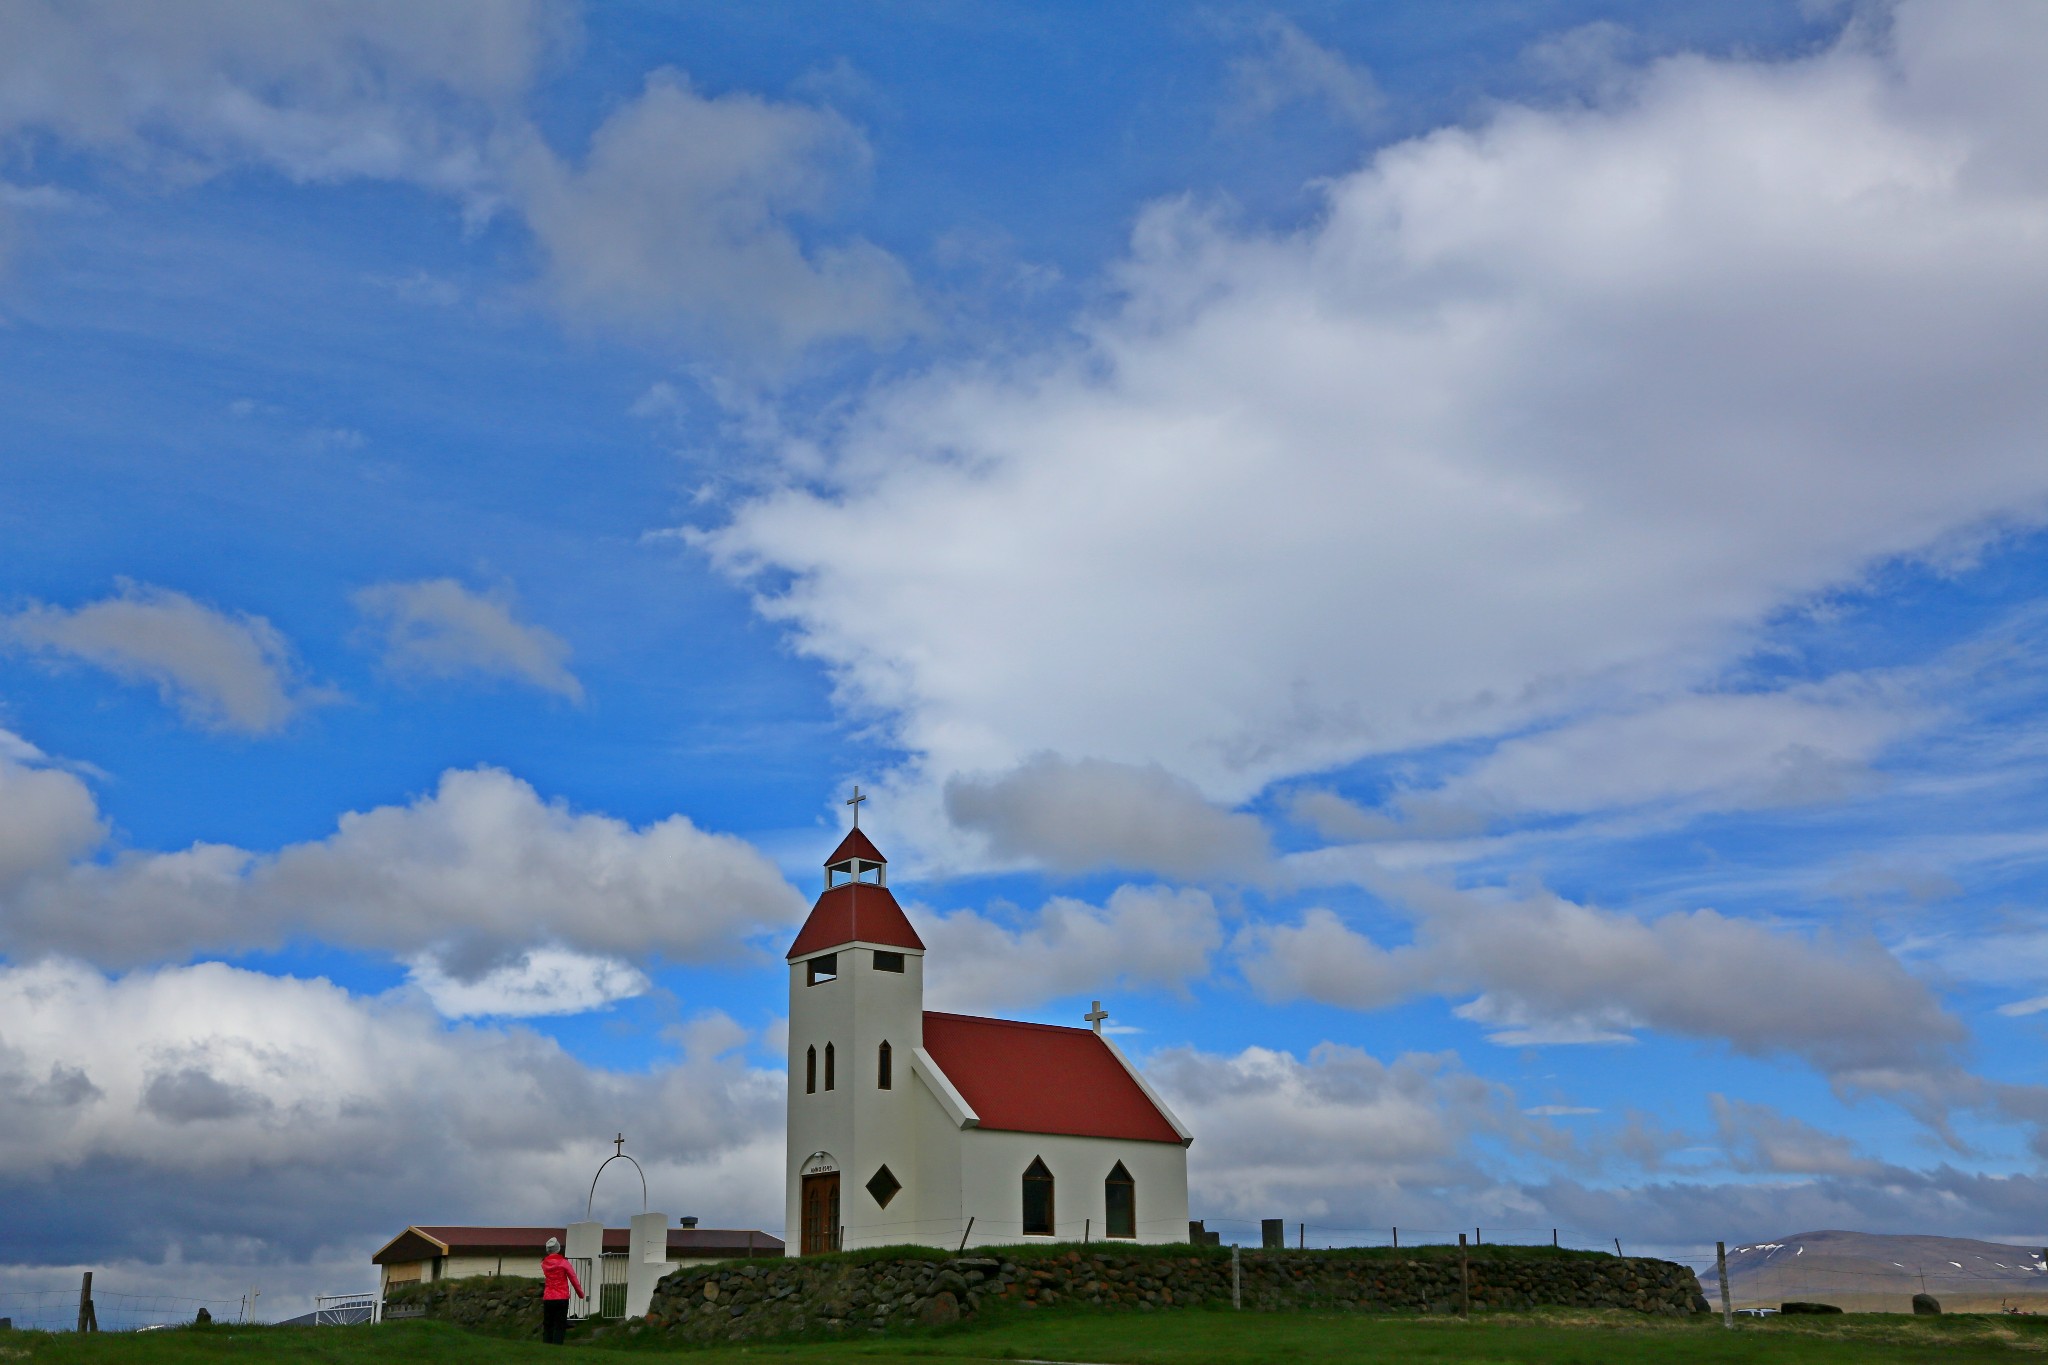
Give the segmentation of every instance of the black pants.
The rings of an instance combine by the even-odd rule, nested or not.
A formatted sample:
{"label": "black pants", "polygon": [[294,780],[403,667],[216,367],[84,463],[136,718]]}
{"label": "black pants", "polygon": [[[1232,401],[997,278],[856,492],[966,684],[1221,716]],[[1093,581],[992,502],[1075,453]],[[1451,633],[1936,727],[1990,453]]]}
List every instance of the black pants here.
{"label": "black pants", "polygon": [[546,1344],[560,1345],[564,1342],[568,1318],[569,1301],[565,1298],[543,1300],[543,1339]]}

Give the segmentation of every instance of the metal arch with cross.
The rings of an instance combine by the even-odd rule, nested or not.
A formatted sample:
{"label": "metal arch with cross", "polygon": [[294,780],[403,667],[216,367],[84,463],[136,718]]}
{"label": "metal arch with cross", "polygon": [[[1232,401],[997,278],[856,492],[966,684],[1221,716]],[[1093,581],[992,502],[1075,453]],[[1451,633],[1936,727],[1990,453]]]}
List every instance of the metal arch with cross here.
{"label": "metal arch with cross", "polygon": [[1109,1016],[1107,1011],[1103,1010],[1101,1001],[1095,999],[1092,1003],[1092,1009],[1083,1016],[1085,1020],[1091,1023],[1095,1032],[1099,1035],[1103,1032],[1102,1024]]}
{"label": "metal arch with cross", "polygon": [[586,1203],[586,1221],[590,1218],[594,1202],[595,1189],[604,1169],[614,1161],[623,1159],[631,1164],[640,1177],[643,1197],[643,1212],[647,1210],[648,1194],[644,1172],[635,1158],[623,1152],[623,1134],[619,1133],[615,1138],[615,1154],[602,1162],[594,1176]]}

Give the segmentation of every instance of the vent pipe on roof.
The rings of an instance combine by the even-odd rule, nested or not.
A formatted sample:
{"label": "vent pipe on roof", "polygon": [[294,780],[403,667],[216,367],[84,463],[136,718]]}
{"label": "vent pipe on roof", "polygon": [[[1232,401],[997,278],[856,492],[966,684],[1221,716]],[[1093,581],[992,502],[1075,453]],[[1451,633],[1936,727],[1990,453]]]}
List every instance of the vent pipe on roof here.
{"label": "vent pipe on roof", "polygon": [[695,1216],[683,1216],[679,1218],[679,1225],[685,1229],[693,1229],[698,1225],[699,1219]]}

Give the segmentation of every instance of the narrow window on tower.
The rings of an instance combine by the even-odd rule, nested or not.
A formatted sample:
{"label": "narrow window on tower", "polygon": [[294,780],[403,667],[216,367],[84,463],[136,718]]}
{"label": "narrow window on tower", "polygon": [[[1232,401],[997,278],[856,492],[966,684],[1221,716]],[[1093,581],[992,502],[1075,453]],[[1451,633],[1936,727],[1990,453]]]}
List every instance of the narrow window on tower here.
{"label": "narrow window on tower", "polygon": [[828,1042],[824,1054],[824,1089],[829,1092],[835,1088],[835,1050],[834,1045]]}
{"label": "narrow window on tower", "polygon": [[836,979],[836,953],[822,955],[807,960],[807,984],[813,986]]}
{"label": "narrow window on tower", "polygon": [[884,1090],[892,1089],[892,1047],[885,1041],[878,1046],[878,1088]]}
{"label": "narrow window on tower", "polygon": [[1106,1235],[1111,1238],[1132,1239],[1136,1238],[1135,1197],[1134,1181],[1120,1160],[1114,1165],[1105,1182]]}
{"label": "narrow window on tower", "polygon": [[901,952],[873,950],[873,965],[875,970],[900,974],[904,972],[904,956]]}
{"label": "narrow window on tower", "polygon": [[815,1046],[807,1048],[806,1067],[806,1094],[816,1093],[817,1085],[818,1055]]}
{"label": "narrow window on tower", "polygon": [[1053,1236],[1055,1229],[1054,1178],[1041,1159],[1036,1157],[1022,1176],[1022,1231],[1024,1235],[1041,1236]]}

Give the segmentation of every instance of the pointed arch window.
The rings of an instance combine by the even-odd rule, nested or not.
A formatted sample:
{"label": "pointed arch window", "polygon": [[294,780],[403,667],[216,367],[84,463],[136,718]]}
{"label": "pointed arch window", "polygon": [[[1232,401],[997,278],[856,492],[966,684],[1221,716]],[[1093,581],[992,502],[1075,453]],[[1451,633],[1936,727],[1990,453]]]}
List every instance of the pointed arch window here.
{"label": "pointed arch window", "polygon": [[1055,1229],[1055,1179],[1040,1157],[1035,1157],[1022,1176],[1022,1233],[1031,1236],[1053,1236]]}
{"label": "pointed arch window", "polygon": [[823,1086],[826,1091],[832,1091],[835,1087],[835,1050],[834,1045],[828,1042],[824,1052],[824,1075]]}
{"label": "pointed arch window", "polygon": [[1120,1239],[1136,1239],[1135,1182],[1121,1161],[1114,1165],[1105,1182],[1106,1237]]}
{"label": "pointed arch window", "polygon": [[806,1094],[816,1093],[817,1088],[818,1058],[816,1046],[812,1046],[807,1049],[806,1064]]}
{"label": "pointed arch window", "polygon": [[893,1088],[893,1054],[891,1046],[886,1040],[879,1044],[878,1055],[878,1089],[889,1090]]}

